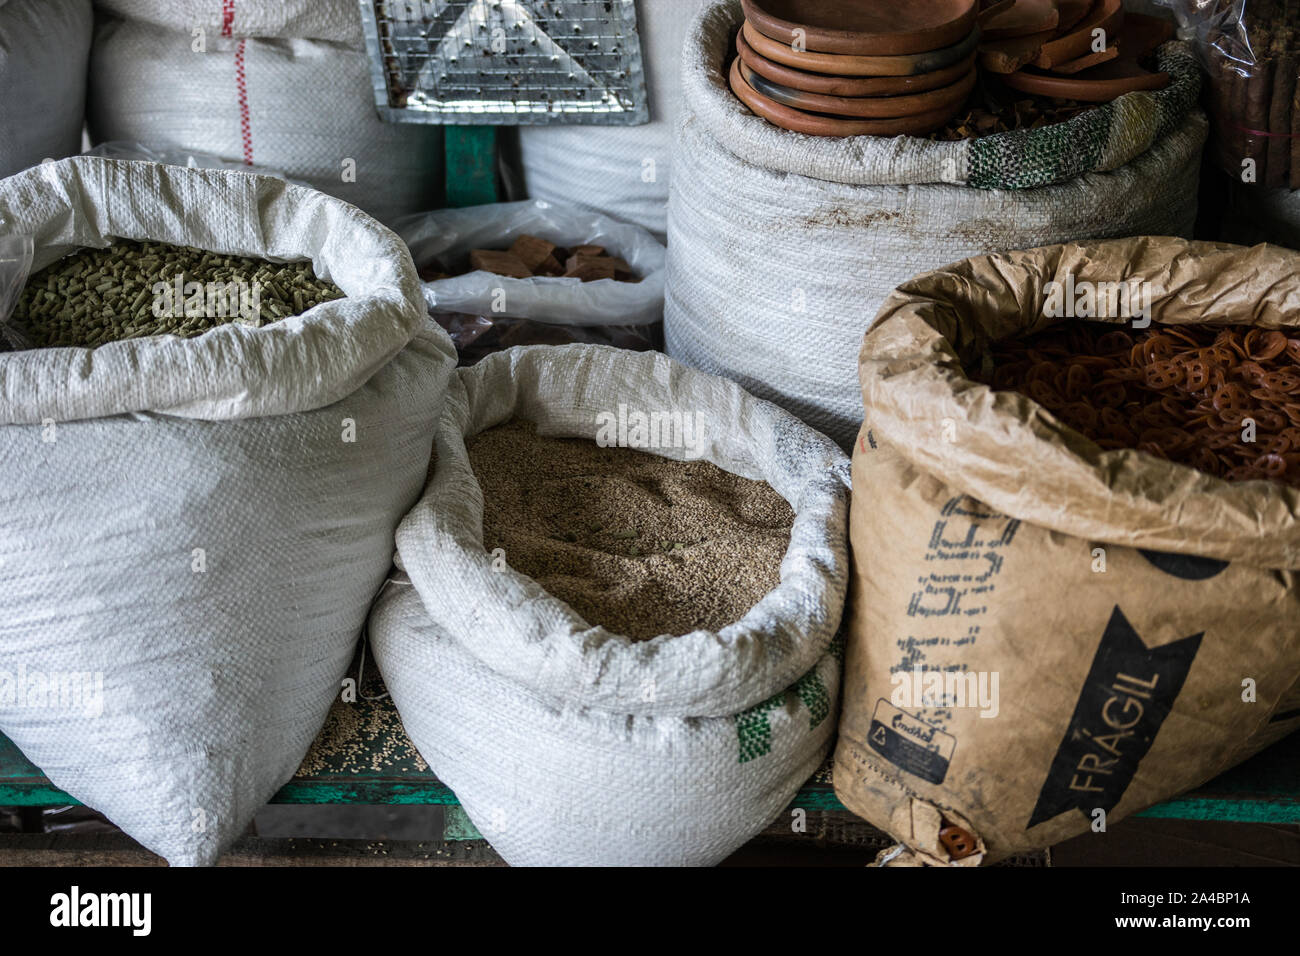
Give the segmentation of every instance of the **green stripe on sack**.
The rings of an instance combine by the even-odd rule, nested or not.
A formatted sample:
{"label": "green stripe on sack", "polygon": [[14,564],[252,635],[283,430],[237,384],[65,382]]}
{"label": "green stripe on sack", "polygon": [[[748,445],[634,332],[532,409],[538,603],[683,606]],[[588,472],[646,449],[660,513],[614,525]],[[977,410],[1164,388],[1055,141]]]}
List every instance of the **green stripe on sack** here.
{"label": "green stripe on sack", "polygon": [[810,717],[809,730],[814,729],[829,716],[831,706],[830,695],[819,674],[814,671],[804,676],[795,686],[795,692],[805,707],[809,710]]}
{"label": "green stripe on sack", "polygon": [[983,137],[968,142],[967,166],[969,173],[966,186],[984,189],[1031,189],[1068,181],[1089,172],[1111,170],[1132,161],[1177,127],[1198,100],[1201,83],[1200,71],[1188,44],[1176,42],[1164,45],[1158,53],[1158,66],[1171,77],[1164,90],[1131,94],[1057,124],[1032,130],[1020,130]]}
{"label": "green stripe on sack", "polygon": [[[793,693],[809,712],[809,730],[815,729],[831,715],[831,694],[815,667],[788,689],[735,716],[739,751],[739,764],[770,754],[772,733],[770,719],[771,714],[785,705],[787,697]],[[838,632],[828,649],[838,663],[843,663],[845,645],[844,636]]]}
{"label": "green stripe on sack", "polygon": [[769,715],[784,705],[785,691],[735,716],[739,747],[739,763],[744,763],[771,753],[771,729]]}

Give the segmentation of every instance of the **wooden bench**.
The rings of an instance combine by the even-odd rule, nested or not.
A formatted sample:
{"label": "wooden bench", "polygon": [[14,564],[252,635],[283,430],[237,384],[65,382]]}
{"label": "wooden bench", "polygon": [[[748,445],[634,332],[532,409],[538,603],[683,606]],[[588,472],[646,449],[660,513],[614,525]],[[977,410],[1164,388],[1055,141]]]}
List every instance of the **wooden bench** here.
{"label": "wooden bench", "polygon": [[[336,701],[321,732],[296,775],[272,799],[275,804],[444,805],[444,840],[481,839],[451,790],[432,773],[406,736],[395,708],[372,661],[365,668],[357,702]],[[1296,734],[1196,790],[1142,812],[1139,816],[1179,820],[1287,824],[1300,823],[1300,734]],[[0,806],[45,807],[77,804],[48,780],[9,739],[0,734]],[[834,792],[829,760],[802,788],[790,805],[810,811],[846,811]],[[0,835],[0,850],[6,839]]]}

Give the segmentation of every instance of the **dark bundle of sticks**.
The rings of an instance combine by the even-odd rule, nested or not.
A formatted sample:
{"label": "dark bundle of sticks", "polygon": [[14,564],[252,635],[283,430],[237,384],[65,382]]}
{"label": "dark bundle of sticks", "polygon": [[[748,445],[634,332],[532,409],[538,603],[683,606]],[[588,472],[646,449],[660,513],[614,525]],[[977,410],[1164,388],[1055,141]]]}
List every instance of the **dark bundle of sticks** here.
{"label": "dark bundle of sticks", "polygon": [[1210,77],[1210,107],[1214,118],[1216,159],[1232,175],[1242,177],[1246,159],[1254,161],[1254,182],[1271,187],[1300,188],[1300,83],[1296,83],[1300,66],[1300,0],[1245,0],[1240,24],[1229,15],[1230,0],[1220,0],[1223,15],[1221,32],[1208,37],[1208,66]]}

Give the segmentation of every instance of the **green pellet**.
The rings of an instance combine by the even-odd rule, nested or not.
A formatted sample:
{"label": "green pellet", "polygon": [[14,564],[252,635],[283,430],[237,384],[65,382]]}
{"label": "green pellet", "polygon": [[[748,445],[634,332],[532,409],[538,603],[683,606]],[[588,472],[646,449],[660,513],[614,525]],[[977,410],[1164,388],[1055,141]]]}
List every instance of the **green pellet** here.
{"label": "green pellet", "polygon": [[[30,277],[10,320],[37,347],[93,347],[121,339],[160,335],[198,336],[232,321],[255,327],[297,315],[322,302],[343,297],[343,292],[331,282],[317,278],[309,261],[280,263],[158,243],[123,240],[104,248],[79,250]],[[186,296],[174,304],[174,315],[154,316],[155,286],[160,282],[173,291],[177,275],[184,286],[197,281],[203,288],[203,316],[185,316]],[[253,282],[260,285],[260,313],[245,317],[237,310],[250,301]],[[245,294],[228,298],[223,291],[229,282],[240,285]]]}

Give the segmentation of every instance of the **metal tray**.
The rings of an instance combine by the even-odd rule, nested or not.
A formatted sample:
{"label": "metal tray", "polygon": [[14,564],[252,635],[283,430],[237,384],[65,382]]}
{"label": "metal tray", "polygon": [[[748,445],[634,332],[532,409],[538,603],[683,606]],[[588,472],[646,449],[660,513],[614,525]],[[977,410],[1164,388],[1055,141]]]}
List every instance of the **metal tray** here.
{"label": "metal tray", "polygon": [[650,121],[634,0],[359,0],[377,107],[382,118],[390,122],[493,125],[579,124],[636,125]]}

